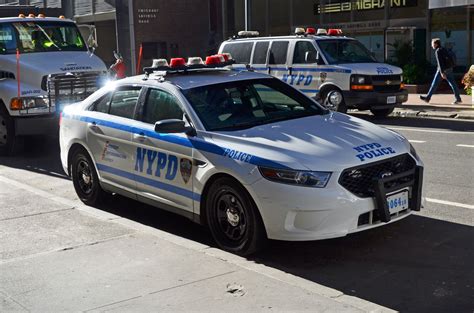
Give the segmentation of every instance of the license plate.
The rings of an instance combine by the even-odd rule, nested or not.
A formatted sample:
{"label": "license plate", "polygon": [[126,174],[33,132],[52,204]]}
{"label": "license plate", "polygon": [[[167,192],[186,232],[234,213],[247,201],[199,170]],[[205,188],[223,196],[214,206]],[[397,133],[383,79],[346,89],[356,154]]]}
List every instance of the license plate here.
{"label": "license plate", "polygon": [[387,104],[392,104],[396,103],[396,96],[389,96],[391,97],[387,97]]}
{"label": "license plate", "polygon": [[404,191],[400,192],[389,196],[387,196],[387,203],[390,214],[392,214],[409,208],[409,202],[408,191]]}

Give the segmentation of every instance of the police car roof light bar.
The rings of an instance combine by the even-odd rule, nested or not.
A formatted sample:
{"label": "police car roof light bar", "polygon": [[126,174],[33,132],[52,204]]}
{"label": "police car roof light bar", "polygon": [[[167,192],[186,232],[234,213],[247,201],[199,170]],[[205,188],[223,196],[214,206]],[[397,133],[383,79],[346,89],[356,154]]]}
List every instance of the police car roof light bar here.
{"label": "police car roof light bar", "polygon": [[[216,56],[210,56],[206,58],[207,64],[201,64],[197,63],[193,64],[190,64],[188,59],[188,64],[172,66],[162,65],[142,68],[145,73],[145,78],[154,72],[164,72],[167,74],[178,73],[182,73],[187,72],[191,70],[195,71],[201,69],[220,69],[230,65],[235,64],[235,60],[231,59],[225,62],[220,62],[220,57]],[[153,65],[158,65],[158,61],[157,63]],[[174,61],[177,62],[182,62],[180,61]],[[170,59],[170,63],[172,62]]]}
{"label": "police car roof light bar", "polygon": [[316,33],[316,29],[311,27],[308,27],[306,30],[306,34],[309,35],[315,35]]}
{"label": "police car roof light bar", "polygon": [[186,62],[184,58],[171,58],[169,67],[172,68],[182,67],[186,65]]}
{"label": "police car roof light bar", "polygon": [[327,35],[327,30],[322,28],[319,28],[317,31],[316,35]]}
{"label": "police car roof light bar", "polygon": [[342,30],[340,29],[329,29],[327,32],[328,35],[331,36],[337,36],[342,35]]}

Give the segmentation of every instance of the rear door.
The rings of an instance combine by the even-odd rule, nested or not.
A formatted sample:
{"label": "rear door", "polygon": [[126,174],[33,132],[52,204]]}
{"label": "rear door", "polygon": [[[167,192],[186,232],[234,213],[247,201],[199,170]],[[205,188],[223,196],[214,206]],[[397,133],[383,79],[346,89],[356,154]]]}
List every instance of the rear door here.
{"label": "rear door", "polygon": [[187,213],[192,214],[194,197],[193,188],[194,169],[192,159],[193,148],[186,134],[182,133],[170,134],[159,134],[154,131],[154,124],[159,121],[169,119],[184,119],[184,112],[177,97],[167,91],[150,87],[146,93],[145,101],[140,109],[138,120],[132,135],[135,164],[133,170],[136,176],[138,196],[140,200],[145,201],[149,200],[162,203],[164,209],[168,209],[173,211],[177,208],[183,210]]}
{"label": "rear door", "polygon": [[133,159],[132,135],[131,130],[134,123],[134,116],[141,89],[136,87],[123,87],[106,94],[94,103],[91,114],[87,117],[87,134],[86,139],[87,145],[92,154],[101,178],[104,182],[126,190],[130,192],[135,193],[136,186],[132,171]]}
{"label": "rear door", "polygon": [[268,60],[269,74],[279,79],[284,81],[288,80],[288,75],[290,74],[288,65],[287,60],[288,59],[289,41],[287,40],[276,40],[271,42],[271,43],[268,55]]}

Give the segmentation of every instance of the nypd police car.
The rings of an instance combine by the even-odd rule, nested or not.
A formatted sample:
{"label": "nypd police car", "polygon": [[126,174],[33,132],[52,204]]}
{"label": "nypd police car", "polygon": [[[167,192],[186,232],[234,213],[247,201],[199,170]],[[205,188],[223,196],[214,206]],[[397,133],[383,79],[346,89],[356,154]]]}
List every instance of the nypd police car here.
{"label": "nypd police car", "polygon": [[70,175],[79,198],[88,205],[93,205],[104,199],[105,193],[116,193],[180,214],[209,227],[217,245],[223,249],[243,255],[255,252],[263,246],[267,238],[294,241],[312,240],[339,237],[399,220],[421,209],[423,164],[413,148],[402,135],[357,118],[328,110],[293,87],[273,77],[245,70],[237,71],[224,67],[227,56],[207,57],[205,65],[200,58],[193,58],[186,64],[184,59],[172,59],[169,65],[162,59],[154,67],[146,69],[146,74],[121,80],[101,89],[82,102],[66,107],[61,115],[60,134],[61,160],[65,171]]}
{"label": "nypd police car", "polygon": [[255,71],[272,75],[293,86],[309,96],[319,100],[332,110],[345,113],[348,109],[369,110],[376,116],[384,117],[392,113],[396,105],[408,101],[408,92],[404,89],[402,69],[398,67],[378,62],[366,47],[355,39],[344,36],[339,29],[326,29],[302,28],[296,28],[295,35],[289,36],[259,37],[258,32],[248,31],[239,32],[239,35],[222,43],[219,49],[219,53],[230,53],[238,63],[234,67],[239,68],[250,67]]}

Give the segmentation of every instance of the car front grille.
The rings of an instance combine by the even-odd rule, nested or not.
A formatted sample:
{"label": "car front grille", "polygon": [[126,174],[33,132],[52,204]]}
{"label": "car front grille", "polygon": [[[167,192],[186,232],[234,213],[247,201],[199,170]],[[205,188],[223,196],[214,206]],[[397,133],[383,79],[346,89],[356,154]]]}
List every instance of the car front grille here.
{"label": "car front grille", "polygon": [[393,179],[384,183],[385,190],[394,190],[398,186],[403,186],[415,179],[415,175],[414,170],[416,166],[415,160],[408,154],[404,154],[399,156],[384,160],[368,164],[347,169],[343,171],[339,179],[339,184],[354,194],[363,198],[375,196],[375,183],[380,179],[393,176],[398,178]]}
{"label": "car front grille", "polygon": [[51,106],[56,106],[57,110],[61,106],[84,100],[87,97],[100,88],[100,82],[103,77],[101,72],[80,72],[78,73],[52,74],[47,76],[46,83],[46,88],[48,92],[48,95]]}
{"label": "car front grille", "polygon": [[381,92],[396,92],[400,90],[401,84],[401,76],[399,75],[376,75],[371,77],[373,83],[374,91]]}

